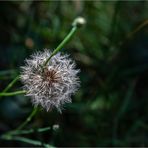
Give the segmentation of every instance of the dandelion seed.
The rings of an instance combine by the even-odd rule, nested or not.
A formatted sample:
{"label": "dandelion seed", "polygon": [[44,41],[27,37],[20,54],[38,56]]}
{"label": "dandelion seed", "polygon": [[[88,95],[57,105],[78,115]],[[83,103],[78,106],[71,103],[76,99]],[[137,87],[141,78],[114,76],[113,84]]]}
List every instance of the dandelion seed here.
{"label": "dandelion seed", "polygon": [[32,103],[36,106],[40,105],[48,111],[54,107],[56,107],[60,112],[64,103],[70,103],[71,101],[71,95],[75,93],[79,87],[79,79],[77,75],[80,72],[74,68],[76,67],[75,62],[70,59],[68,55],[63,55],[59,53],[52,57],[44,69],[43,69],[42,65],[51,54],[48,50],[43,51],[45,52],[37,52],[36,54],[32,55],[30,59],[26,59],[26,65],[20,68],[22,69],[21,75],[21,79],[24,84],[24,88],[27,92],[27,96],[30,96],[32,99]]}

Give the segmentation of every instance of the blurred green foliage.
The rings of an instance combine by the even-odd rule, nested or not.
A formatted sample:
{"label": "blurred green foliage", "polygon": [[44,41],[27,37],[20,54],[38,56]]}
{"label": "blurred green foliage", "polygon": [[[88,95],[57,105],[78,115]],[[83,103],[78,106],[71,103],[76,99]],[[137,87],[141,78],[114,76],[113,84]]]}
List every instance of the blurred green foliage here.
{"label": "blurred green foliage", "polygon": [[[77,94],[73,98],[73,103],[65,105],[65,109],[61,115],[55,111],[48,112],[44,111],[39,112],[30,124],[25,128],[41,128],[49,126],[52,129],[44,133],[35,133],[26,135],[26,137],[42,141],[50,144],[54,146],[85,146],[89,147],[96,146],[148,146],[148,76],[148,1],[79,1],[74,0],[72,1],[44,1],[0,2],[0,83],[0,92],[9,84],[9,82],[19,74],[19,67],[24,64],[24,59],[37,50],[42,50],[46,48],[53,50],[63,40],[65,36],[70,30],[73,19],[78,16],[82,16],[86,18],[87,22],[86,26],[79,31],[68,45],[64,47],[63,52],[68,53],[77,61],[77,67],[81,69],[80,77],[81,81],[81,87]],[[32,106],[29,98],[22,95],[14,97],[0,97],[0,134],[17,127],[24,120],[31,110]],[[0,140],[0,146],[32,146],[21,142]],[[10,91],[21,89],[22,85],[19,81]],[[59,125],[58,129],[54,130],[55,125]]]}

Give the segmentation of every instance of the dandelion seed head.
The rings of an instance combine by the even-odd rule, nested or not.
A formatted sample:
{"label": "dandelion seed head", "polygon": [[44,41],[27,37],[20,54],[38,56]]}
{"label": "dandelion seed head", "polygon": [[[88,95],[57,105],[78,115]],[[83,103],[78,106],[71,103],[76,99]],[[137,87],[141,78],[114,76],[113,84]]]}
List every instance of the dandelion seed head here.
{"label": "dandelion seed head", "polygon": [[55,107],[60,111],[61,111],[63,104],[72,102],[71,101],[71,95],[75,93],[79,87],[79,79],[77,75],[80,71],[76,69],[76,65],[74,61],[69,58],[69,55],[62,55],[60,52],[53,56],[44,68],[42,67],[44,62],[46,61],[46,59],[50,57],[51,53],[48,49],[43,52],[38,52],[33,55],[28,59],[25,60],[25,66],[21,67],[22,71],[21,72],[21,81],[23,82],[24,86],[24,90],[28,91],[27,92],[27,96],[30,96],[33,104],[36,106],[40,105],[48,111]]}

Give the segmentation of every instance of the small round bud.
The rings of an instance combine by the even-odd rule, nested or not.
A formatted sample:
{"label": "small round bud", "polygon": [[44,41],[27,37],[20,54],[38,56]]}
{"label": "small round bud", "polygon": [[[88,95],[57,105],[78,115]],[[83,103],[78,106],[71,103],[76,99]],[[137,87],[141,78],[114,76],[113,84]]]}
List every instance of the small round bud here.
{"label": "small round bud", "polygon": [[72,26],[75,27],[76,26],[77,27],[81,27],[86,24],[86,20],[82,17],[79,17],[77,18],[73,21]]}
{"label": "small round bud", "polygon": [[59,129],[59,125],[58,124],[54,124],[56,125],[53,125],[53,130],[56,131]]}

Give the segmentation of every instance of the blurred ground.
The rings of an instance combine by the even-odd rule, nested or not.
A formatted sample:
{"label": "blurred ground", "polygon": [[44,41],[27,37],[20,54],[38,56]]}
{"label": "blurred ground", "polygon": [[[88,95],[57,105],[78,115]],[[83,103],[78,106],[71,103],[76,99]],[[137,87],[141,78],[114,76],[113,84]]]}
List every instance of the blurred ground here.
{"label": "blurred ground", "polygon": [[[72,1],[62,1],[38,2],[34,1],[10,2],[0,2],[0,91],[2,91],[15,76],[19,74],[19,67],[24,64],[24,59],[37,50],[42,50],[45,48],[54,49],[63,40],[65,36],[70,30],[73,19],[78,16],[82,16],[86,18],[87,22],[86,26],[79,31],[68,45],[62,51],[70,54],[72,58],[76,60],[77,67],[81,69],[80,77],[81,81],[81,87],[77,94],[73,98],[73,103],[65,105],[65,109],[61,115],[55,111],[47,113],[44,111],[39,112],[30,124],[25,128],[34,128],[59,125],[59,129],[56,130],[52,129],[44,133],[38,133],[26,135],[26,137],[42,141],[50,144],[54,146],[85,146],[89,147],[96,146],[148,146],[148,80],[148,1],[142,1],[76,1]],[[0,97],[0,134],[17,127],[27,116],[32,109],[30,98],[21,95],[14,97]],[[22,142],[0,140],[0,146],[33,146]],[[19,81],[10,91],[21,89],[22,85]]]}

